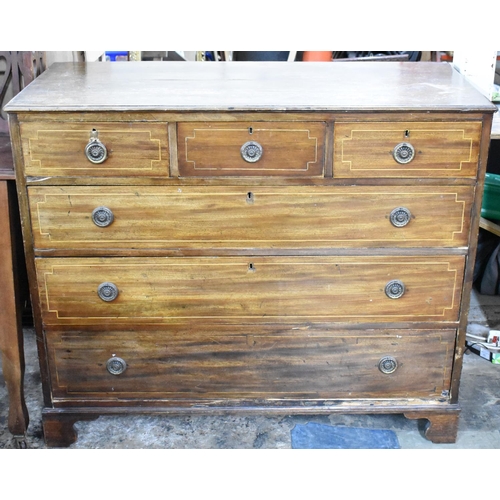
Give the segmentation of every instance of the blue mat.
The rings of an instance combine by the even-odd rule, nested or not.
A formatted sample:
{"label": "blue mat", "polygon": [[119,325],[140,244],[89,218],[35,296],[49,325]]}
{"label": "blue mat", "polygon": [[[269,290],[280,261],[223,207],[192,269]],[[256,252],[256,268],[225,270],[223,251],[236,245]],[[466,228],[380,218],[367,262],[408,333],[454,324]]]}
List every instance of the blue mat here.
{"label": "blue mat", "polygon": [[341,426],[337,427],[322,424],[312,423],[308,423],[305,425],[297,424],[291,432],[292,449],[400,449],[400,445],[396,435],[393,431],[389,430],[354,428]]}

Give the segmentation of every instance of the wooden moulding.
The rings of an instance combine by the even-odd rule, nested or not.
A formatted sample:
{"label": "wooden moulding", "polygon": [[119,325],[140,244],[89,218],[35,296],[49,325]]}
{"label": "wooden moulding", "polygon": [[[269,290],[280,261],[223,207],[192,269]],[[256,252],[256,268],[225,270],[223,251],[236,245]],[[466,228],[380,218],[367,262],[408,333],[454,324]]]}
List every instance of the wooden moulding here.
{"label": "wooden moulding", "polygon": [[[229,111],[264,111],[275,110],[320,112],[325,111],[351,112],[368,111],[375,114],[380,111],[417,112],[422,111],[493,112],[493,106],[450,66],[428,62],[394,62],[363,63],[337,62],[333,64],[310,63],[306,65],[260,62],[222,62],[218,64],[204,64],[182,61],[159,65],[154,62],[143,62],[139,65],[105,65],[100,62],[74,63],[56,63],[40,78],[27,87],[27,92],[19,94],[6,107],[6,112],[86,111],[90,109],[114,112],[178,110]],[[366,92],[368,81],[370,85],[370,93]]]}
{"label": "wooden moulding", "polygon": [[136,112],[110,112],[88,111],[79,113],[71,112],[47,112],[27,113],[21,112],[17,114],[19,121],[24,123],[41,121],[45,123],[65,121],[70,122],[92,123],[97,120],[101,122],[135,122],[162,122],[167,123],[184,122],[223,121],[229,122],[248,121],[264,122],[269,121],[300,121],[333,122],[337,123],[362,121],[363,122],[450,122],[454,121],[465,122],[482,121],[483,113],[469,113],[465,114],[454,111],[445,112],[439,111],[430,113],[426,111],[406,113],[400,111],[386,112],[358,112],[354,113],[336,112],[282,112],[276,111],[248,112],[228,112],[206,111],[202,112],[193,110],[188,112],[163,112],[159,111],[151,112],[140,111]]}
{"label": "wooden moulding", "polygon": [[[97,177],[93,176],[87,177],[71,175],[66,177],[52,176],[27,176],[25,180],[26,186],[116,186],[123,185],[144,186],[148,185],[159,186],[175,186],[179,188],[183,186],[219,186],[223,184],[229,186],[264,186],[268,187],[281,185],[292,186],[351,186],[355,181],[351,178],[295,177],[253,177],[250,182],[249,178],[197,177],[118,177],[114,176],[108,177]],[[399,178],[371,179],[357,178],[354,183],[358,186],[379,185],[388,186],[475,186],[475,179],[463,178],[423,179]]]}
{"label": "wooden moulding", "polygon": [[220,415],[264,415],[271,416],[320,414],[404,414],[405,418],[428,420],[427,425],[424,431],[425,437],[434,443],[455,443],[457,435],[460,409],[458,405],[437,405],[433,407],[426,405],[389,405],[382,403],[361,401],[356,407],[343,405],[306,408],[300,406],[267,407],[263,406],[247,407],[243,406],[233,407],[216,407],[162,408],[153,408],[145,406],[138,408],[97,408],[87,407],[79,409],[71,408],[43,408],[42,413],[42,419],[45,443],[50,447],[68,447],[77,440],[77,433],[73,425],[79,421],[92,421],[101,416],[142,415],[176,416],[197,415],[209,416]]}

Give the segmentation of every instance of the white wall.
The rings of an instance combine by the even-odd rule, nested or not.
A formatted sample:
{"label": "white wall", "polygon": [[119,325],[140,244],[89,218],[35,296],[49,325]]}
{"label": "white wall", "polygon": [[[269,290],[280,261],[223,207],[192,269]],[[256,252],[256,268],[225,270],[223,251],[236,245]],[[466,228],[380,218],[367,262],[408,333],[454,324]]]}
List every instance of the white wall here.
{"label": "white wall", "polygon": [[484,95],[492,101],[496,96],[497,92],[494,85],[496,65],[497,51],[495,50],[478,51],[477,49],[470,49],[472,50],[453,51],[453,66],[461,73]]}

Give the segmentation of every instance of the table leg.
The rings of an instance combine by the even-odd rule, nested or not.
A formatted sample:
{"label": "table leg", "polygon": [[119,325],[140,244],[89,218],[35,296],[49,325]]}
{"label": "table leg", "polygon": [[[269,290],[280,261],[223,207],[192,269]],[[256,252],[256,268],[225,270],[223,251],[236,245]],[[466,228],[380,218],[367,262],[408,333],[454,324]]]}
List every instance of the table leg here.
{"label": "table leg", "polygon": [[1,180],[0,185],[0,319],[0,348],[2,355],[2,363],[3,373],[9,397],[9,407],[8,426],[9,430],[18,440],[25,437],[29,419],[24,397],[24,361],[23,336],[18,289],[16,277],[14,239],[15,237],[12,233],[13,221],[17,214],[12,213],[9,197],[8,181]]}

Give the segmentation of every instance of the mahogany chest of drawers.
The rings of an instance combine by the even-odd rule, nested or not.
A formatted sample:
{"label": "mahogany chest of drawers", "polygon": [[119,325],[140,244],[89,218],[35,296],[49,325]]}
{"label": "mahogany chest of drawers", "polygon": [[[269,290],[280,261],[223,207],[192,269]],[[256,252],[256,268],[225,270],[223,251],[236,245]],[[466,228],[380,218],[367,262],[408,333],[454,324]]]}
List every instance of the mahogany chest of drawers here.
{"label": "mahogany chest of drawers", "polygon": [[234,412],[281,414],[350,412],[365,413],[399,413],[428,420],[427,437],[435,442],[454,442],[457,433],[459,383],[492,113],[497,110],[448,65],[433,63],[140,63],[56,64],[19,94],[6,108],[9,114],[45,401],[42,417],[46,442],[51,446],[67,446],[76,439],[73,422],[105,415],[143,412],[178,414]]}

